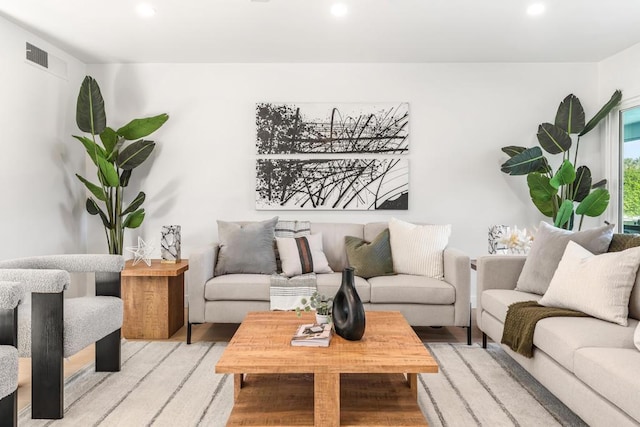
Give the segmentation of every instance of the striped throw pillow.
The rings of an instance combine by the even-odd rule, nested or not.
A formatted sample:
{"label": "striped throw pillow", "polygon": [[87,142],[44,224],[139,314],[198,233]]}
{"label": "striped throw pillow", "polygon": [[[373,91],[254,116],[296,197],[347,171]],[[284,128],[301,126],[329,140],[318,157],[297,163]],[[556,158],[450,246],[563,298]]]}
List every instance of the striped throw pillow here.
{"label": "striped throw pillow", "polygon": [[316,273],[329,273],[333,272],[329,266],[327,259],[323,252],[322,239],[322,234],[319,233],[306,236],[291,238],[284,238],[276,237],[276,241],[282,265],[282,270],[285,275],[289,277],[315,272]]}

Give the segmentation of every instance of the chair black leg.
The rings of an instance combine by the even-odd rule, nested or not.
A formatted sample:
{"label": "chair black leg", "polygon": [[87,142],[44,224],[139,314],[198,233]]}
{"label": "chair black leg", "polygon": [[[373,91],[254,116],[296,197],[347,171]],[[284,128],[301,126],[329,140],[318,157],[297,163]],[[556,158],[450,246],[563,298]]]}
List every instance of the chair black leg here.
{"label": "chair black leg", "polygon": [[95,347],[95,364],[96,372],[119,372],[121,368],[121,330],[120,328],[96,342]]}
{"label": "chair black leg", "polygon": [[467,345],[472,345],[472,327],[470,326],[468,327],[467,328]]}
{"label": "chair black leg", "polygon": [[487,336],[483,331],[482,338],[482,346],[485,350],[487,347]]}
{"label": "chair black leg", "polygon": [[17,427],[17,391],[14,392],[0,400],[0,427]]}
{"label": "chair black leg", "polygon": [[32,419],[63,419],[63,293],[32,293],[32,336],[31,340],[32,372]]}
{"label": "chair black leg", "polygon": [[188,345],[191,344],[191,339],[192,327],[192,323],[190,322],[188,322],[187,329],[187,343]]}

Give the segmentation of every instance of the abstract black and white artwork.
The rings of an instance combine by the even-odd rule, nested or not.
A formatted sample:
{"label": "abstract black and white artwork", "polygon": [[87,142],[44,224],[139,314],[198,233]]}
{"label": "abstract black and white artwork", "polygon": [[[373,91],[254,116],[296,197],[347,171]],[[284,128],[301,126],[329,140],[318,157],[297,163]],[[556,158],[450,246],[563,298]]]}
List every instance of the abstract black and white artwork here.
{"label": "abstract black and white artwork", "polygon": [[404,154],[408,152],[408,124],[409,114],[408,103],[390,103],[368,104],[345,103],[341,104],[321,103],[257,103],[256,108],[256,118],[257,136],[256,147],[258,155],[281,154],[321,154],[325,153],[340,154]]}
{"label": "abstract black and white artwork", "polygon": [[408,210],[408,190],[409,178],[407,154],[409,149],[409,103],[274,103],[264,102],[256,104],[256,151],[258,157],[256,163],[256,208],[276,210],[380,210],[385,209]]}
{"label": "abstract black and white artwork", "polygon": [[368,210],[380,210],[385,209],[404,210],[408,209],[408,159],[388,157],[382,158],[352,158],[330,159],[323,158],[301,159],[257,159],[256,205],[257,209],[299,209]]}

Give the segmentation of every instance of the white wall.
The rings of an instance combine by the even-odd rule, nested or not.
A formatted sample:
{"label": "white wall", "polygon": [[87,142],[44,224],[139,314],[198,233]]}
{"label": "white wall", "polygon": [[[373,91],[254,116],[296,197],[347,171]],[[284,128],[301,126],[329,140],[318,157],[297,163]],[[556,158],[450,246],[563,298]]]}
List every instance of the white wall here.
{"label": "white wall", "polygon": [[[139,235],[159,248],[160,227],[165,224],[182,224],[183,256],[188,257],[191,249],[215,241],[217,234],[216,220],[259,220],[278,214],[282,218],[340,222],[386,221],[392,215],[409,221],[453,224],[452,246],[462,249],[474,257],[486,253],[488,226],[494,224],[535,225],[541,219],[529,198],[524,177],[509,177],[500,172],[499,166],[506,158],[499,150],[504,145],[534,145],[538,122],[553,121],[558,103],[569,93],[578,94],[589,114],[598,108],[597,64],[144,64],[140,65],[89,65],[88,72],[100,82],[110,124],[118,127],[132,118],[166,112],[172,116],[165,126],[153,136],[158,145],[151,165],[135,172],[129,198],[141,187],[147,194],[147,217],[141,229],[127,231],[127,246]],[[254,210],[255,151],[255,103],[261,101],[343,102],[409,101],[410,105],[410,211],[374,212],[288,211],[275,213]],[[102,250],[105,245],[102,229],[97,218],[90,218],[89,250]],[[583,156],[598,158],[599,145],[584,143]]]}
{"label": "white wall", "polygon": [[[0,188],[2,235],[0,247],[0,259],[44,254],[84,252],[86,248],[83,207],[83,191],[76,183],[75,172],[81,171],[84,166],[84,154],[80,144],[72,140],[71,135],[75,126],[75,101],[78,85],[85,73],[84,64],[10,22],[0,17],[0,50],[2,57],[0,69],[0,143],[1,147]],[[25,41],[34,44],[67,63],[69,80],[62,79],[25,61]]]}

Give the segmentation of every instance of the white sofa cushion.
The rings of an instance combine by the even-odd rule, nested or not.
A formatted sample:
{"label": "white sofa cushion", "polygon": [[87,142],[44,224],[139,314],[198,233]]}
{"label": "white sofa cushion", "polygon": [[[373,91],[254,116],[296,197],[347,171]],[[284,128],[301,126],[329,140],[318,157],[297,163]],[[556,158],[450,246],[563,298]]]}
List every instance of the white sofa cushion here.
{"label": "white sofa cushion", "polygon": [[483,310],[486,311],[502,323],[505,321],[508,306],[514,303],[524,301],[536,301],[540,299],[540,295],[512,290],[498,289],[491,289],[483,292],[480,296]]}
{"label": "white sofa cushion", "polygon": [[421,275],[441,280],[444,280],[443,252],[447,245],[451,232],[451,225],[418,225],[399,220],[392,217],[389,222],[390,239],[393,263],[395,272],[401,274]]}
{"label": "white sofa cushion", "polygon": [[227,275],[217,276],[207,281],[205,285],[205,292],[204,296],[205,300],[250,301],[270,301],[270,275],[256,274],[225,274]]}
{"label": "white sofa cushion", "polygon": [[616,323],[623,326],[627,325],[629,298],[633,287],[640,262],[640,247],[618,252],[596,255],[571,240],[567,245],[563,256],[545,294],[538,302],[542,305],[577,310],[600,319]]}
{"label": "white sofa cushion", "polygon": [[444,281],[424,276],[400,274],[392,276],[383,276],[373,277],[368,279],[371,287],[371,303],[388,303],[443,304],[447,305],[455,303],[456,296],[454,287]]}
{"label": "white sofa cushion", "polygon": [[577,377],[594,390],[634,418],[640,421],[640,380],[640,352],[634,349],[620,348],[584,348],[576,351],[574,372]]}
{"label": "white sofa cushion", "polygon": [[540,349],[550,356],[558,363],[571,372],[574,372],[574,360],[576,350],[587,347],[608,347],[633,349],[633,334],[637,320],[633,320],[631,326],[622,326],[595,318],[575,317],[555,317],[540,320],[536,327],[533,340],[534,346]]}
{"label": "white sofa cushion", "polygon": [[7,345],[0,345],[0,399],[4,398],[15,391],[18,385],[18,352],[15,347]]}

